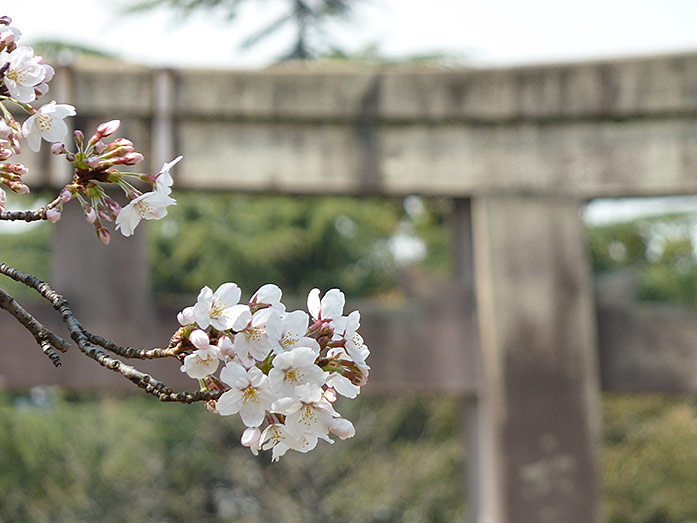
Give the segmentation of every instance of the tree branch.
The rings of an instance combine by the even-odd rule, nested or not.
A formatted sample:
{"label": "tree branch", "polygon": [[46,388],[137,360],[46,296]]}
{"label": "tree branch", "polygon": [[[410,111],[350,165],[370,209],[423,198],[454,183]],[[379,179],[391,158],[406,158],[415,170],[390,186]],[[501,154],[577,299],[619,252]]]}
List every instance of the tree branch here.
{"label": "tree branch", "polygon": [[4,309],[17,319],[33,336],[43,351],[57,368],[61,365],[60,358],[56,351],[66,352],[70,346],[68,342],[63,339],[44,326],[30,314],[11,296],[0,288],[0,308]]}
{"label": "tree branch", "polygon": [[[188,392],[174,392],[161,381],[109,355],[101,349],[109,350],[126,357],[149,359],[178,355],[178,350],[174,347],[163,349],[152,349],[146,350],[120,346],[100,336],[91,333],[85,330],[72,312],[66,299],[37,277],[20,271],[0,262],[0,273],[35,290],[54,307],[61,317],[81,352],[108,369],[121,374],[146,392],[155,396],[162,401],[188,403],[217,399],[224,390]],[[42,325],[20,307],[23,313],[12,314],[31,332],[41,332]],[[8,295],[2,291],[14,304],[15,308],[20,306]],[[60,346],[66,349],[67,343],[63,342]],[[27,327],[23,321],[27,321],[32,327]],[[9,305],[1,307],[8,310]],[[37,342],[42,343],[35,335]]]}
{"label": "tree branch", "polygon": [[0,220],[13,221],[24,221],[29,222],[47,220],[46,211],[46,207],[42,207],[33,211],[0,211]]}

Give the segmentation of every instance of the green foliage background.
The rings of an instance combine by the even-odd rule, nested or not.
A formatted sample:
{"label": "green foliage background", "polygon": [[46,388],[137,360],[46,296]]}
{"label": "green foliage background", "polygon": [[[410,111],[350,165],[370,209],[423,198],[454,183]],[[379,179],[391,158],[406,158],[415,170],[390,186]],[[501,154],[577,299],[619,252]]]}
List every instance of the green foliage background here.
{"label": "green foliage background", "polygon": [[333,521],[448,522],[464,520],[463,449],[459,436],[458,400],[444,397],[361,398],[338,407],[361,428],[355,438],[330,445],[323,443],[310,454],[290,453],[271,465],[269,455],[255,457],[238,443],[243,428],[236,419],[213,416],[200,406],[162,405],[155,399],[138,396],[127,400],[60,398],[42,402],[5,394],[0,397],[0,521],[87,522],[205,521],[210,522],[293,522],[304,523]]}

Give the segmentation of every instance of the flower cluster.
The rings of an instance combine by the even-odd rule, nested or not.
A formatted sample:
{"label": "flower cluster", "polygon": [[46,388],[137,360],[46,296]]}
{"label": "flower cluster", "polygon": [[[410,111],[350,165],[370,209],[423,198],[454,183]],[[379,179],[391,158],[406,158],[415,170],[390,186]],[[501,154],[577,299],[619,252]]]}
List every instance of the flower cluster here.
{"label": "flower cluster", "polygon": [[[87,140],[82,132],[78,130],[73,133],[75,151],[69,150],[65,144],[57,142],[52,145],[52,154],[63,155],[74,166],[75,175],[71,183],[64,188],[57,199],[48,206],[47,216],[52,222],[60,219],[63,204],[74,198],[79,201],[86,219],[89,223],[93,224],[99,238],[105,243],[109,242],[110,234],[103,222],[115,221],[116,229],[121,231],[124,236],[132,235],[135,228],[142,219],[160,219],[167,215],[167,207],[177,203],[170,195],[173,181],[169,170],[181,160],[181,156],[163,166],[156,175],[119,171],[115,166],[132,166],[143,160],[143,155],[135,150],[132,142],[124,138],[117,138],[106,144],[103,140],[118,130],[120,123],[117,119],[99,125],[96,132]],[[102,183],[116,184],[122,189],[130,202],[123,208],[105,192]],[[129,177],[150,184],[154,190],[143,193],[126,179]]]}
{"label": "flower cluster", "polygon": [[272,449],[272,460],[277,460],[290,449],[305,453],[312,450],[320,439],[330,442],[329,432],[343,439],[353,436],[356,431],[350,421],[341,417],[333,406],[338,394],[353,399],[367,381],[369,370],[366,361],[369,351],[358,331],[361,316],[357,310],[343,316],[344,294],[338,289],[329,290],[320,300],[320,291],[314,288],[309,294],[307,302],[309,314],[301,310],[287,311],[281,302],[282,292],[276,285],[268,284],[261,287],[247,303],[240,303],[241,289],[234,283],[225,283],[214,292],[206,286],[200,292],[195,305],[186,308],[179,313],[178,320],[181,326],[173,338],[173,343],[182,362],[181,370],[199,381],[202,390],[224,391],[217,400],[208,401],[207,409],[223,416],[239,414],[246,428],[240,441],[256,455],[259,451]]}
{"label": "flower cluster", "polygon": [[[3,15],[0,19],[0,182],[19,194],[29,192],[21,177],[28,172],[23,164],[6,162],[21,151],[21,140],[26,140],[30,149],[36,152],[40,150],[42,139],[52,143],[52,154],[63,155],[73,165],[75,173],[71,183],[65,186],[57,198],[46,206],[46,219],[55,222],[60,219],[63,205],[72,199],[79,201],[88,222],[94,225],[98,237],[105,243],[110,242],[110,234],[104,223],[115,221],[116,229],[129,237],[142,219],[160,219],[167,214],[167,207],[176,203],[170,195],[172,182],[170,170],[182,157],[165,164],[156,175],[119,171],[115,166],[132,166],[143,160],[143,155],[135,151],[133,143],[125,138],[118,138],[106,144],[103,140],[118,130],[121,122],[114,120],[101,124],[87,141],[83,132],[76,130],[73,134],[76,149],[72,151],[61,141],[69,133],[65,118],[77,115],[73,106],[52,101],[36,109],[30,105],[48,92],[48,83],[54,75],[54,69],[35,54],[31,47],[16,45],[22,32],[10,25],[11,19]],[[103,183],[117,184],[125,193],[130,202],[123,208],[104,192]],[[20,126],[4,105],[5,101],[12,102],[30,115]],[[144,193],[126,180],[127,175],[152,185],[154,190]],[[0,187],[0,212],[5,208],[6,195]]]}

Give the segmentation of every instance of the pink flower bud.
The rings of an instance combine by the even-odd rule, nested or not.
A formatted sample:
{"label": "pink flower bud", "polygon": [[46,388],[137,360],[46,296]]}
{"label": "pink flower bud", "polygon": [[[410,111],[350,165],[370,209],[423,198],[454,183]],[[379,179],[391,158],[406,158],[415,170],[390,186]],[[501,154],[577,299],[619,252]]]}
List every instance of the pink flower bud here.
{"label": "pink flower bud", "polygon": [[329,430],[343,440],[355,436],[355,428],[352,423],[348,420],[343,418],[335,418],[329,425]]}
{"label": "pink flower bud", "polygon": [[98,214],[101,220],[108,222],[112,222],[113,218],[110,213],[108,213],[106,209],[99,209]]}
{"label": "pink flower bud", "polygon": [[98,126],[97,131],[100,137],[105,137],[110,135],[114,133],[120,126],[120,120],[113,120],[103,123]]}
{"label": "pink flower bud", "polygon": [[323,397],[327,402],[333,403],[335,402],[337,398],[337,394],[335,389],[331,387],[328,387],[324,392]]}
{"label": "pink flower bud", "polygon": [[243,433],[241,437],[241,444],[246,447],[250,447],[255,445],[258,443],[261,436],[261,430],[257,427],[247,427]]}
{"label": "pink flower bud", "polygon": [[60,220],[61,216],[61,210],[57,207],[53,207],[49,209],[47,209],[46,214],[47,219],[52,223],[55,223]]}
{"label": "pink flower bud", "polygon": [[0,34],[0,45],[7,45],[12,44],[15,40],[15,34],[11,31],[5,31],[1,33]]}
{"label": "pink flower bud", "polygon": [[68,153],[66,156],[66,160],[71,163],[75,161],[75,155],[71,153]]}
{"label": "pink flower bud", "polygon": [[193,313],[194,306],[189,306],[184,309],[177,314],[177,319],[180,325],[184,326],[189,325],[195,323],[195,319]]}
{"label": "pink flower bud", "polygon": [[10,189],[14,192],[18,194],[26,194],[30,192],[30,190],[28,186],[23,183],[19,182],[11,182],[9,185]]}
{"label": "pink flower bud", "polygon": [[118,163],[126,165],[134,165],[138,163],[144,159],[144,156],[140,153],[136,152],[132,152],[122,157]]}
{"label": "pink flower bud", "polygon": [[100,141],[97,141],[94,145],[94,149],[93,149],[95,154],[100,155],[104,152],[106,146],[104,142]]}
{"label": "pink flower bud", "polygon": [[0,151],[0,161],[3,161],[9,159],[13,154],[12,150],[8,148],[1,148]]}
{"label": "pink flower bud", "polygon": [[117,138],[107,145],[107,150],[115,149],[117,148],[126,146],[127,147],[133,147],[133,142],[125,138]]}
{"label": "pink flower bud", "polygon": [[4,15],[0,17],[0,25],[9,25],[12,23],[12,19],[8,16]]}
{"label": "pink flower bud", "polygon": [[94,223],[96,220],[97,216],[96,212],[93,207],[87,205],[87,209],[85,211],[85,217],[88,223]]}
{"label": "pink flower bud", "polygon": [[97,233],[99,240],[106,245],[108,245],[110,241],[110,235],[109,231],[105,228],[102,227],[97,229]]}
{"label": "pink flower bud", "polygon": [[10,127],[5,121],[6,120],[0,120],[0,138],[5,139],[7,139],[10,135],[12,131]]}
{"label": "pink flower bud", "polygon": [[91,169],[97,169],[99,166],[100,162],[99,158],[92,156],[86,160],[86,162],[87,166]]}
{"label": "pink flower bud", "polygon": [[17,163],[7,163],[0,165],[0,169],[6,171],[6,172],[15,174],[20,176],[24,175],[28,173],[28,168],[21,164]]}
{"label": "pink flower bud", "polygon": [[67,188],[64,188],[60,191],[59,196],[60,200],[64,203],[66,203],[70,201],[74,196],[72,192]]}
{"label": "pink flower bud", "polygon": [[74,130],[73,135],[75,142],[78,146],[81,146],[84,140],[84,133],[80,130]]}
{"label": "pink flower bud", "polygon": [[110,212],[111,212],[113,216],[118,216],[121,210],[121,206],[114,200],[111,197],[107,196],[103,199],[109,211]]}
{"label": "pink flower bud", "polygon": [[195,329],[189,336],[189,340],[196,348],[201,349],[206,349],[210,345],[210,341],[208,335],[204,331],[200,329]]}
{"label": "pink flower bud", "polygon": [[232,358],[236,353],[234,349],[234,345],[231,339],[227,336],[222,336],[218,342],[218,347],[222,355],[228,357]]}
{"label": "pink flower bud", "polygon": [[210,400],[206,402],[205,407],[207,411],[214,414],[218,414],[217,405],[216,400]]}
{"label": "pink flower bud", "polygon": [[57,142],[52,144],[51,149],[51,153],[55,155],[59,155],[66,154],[67,151],[65,145],[62,143]]}

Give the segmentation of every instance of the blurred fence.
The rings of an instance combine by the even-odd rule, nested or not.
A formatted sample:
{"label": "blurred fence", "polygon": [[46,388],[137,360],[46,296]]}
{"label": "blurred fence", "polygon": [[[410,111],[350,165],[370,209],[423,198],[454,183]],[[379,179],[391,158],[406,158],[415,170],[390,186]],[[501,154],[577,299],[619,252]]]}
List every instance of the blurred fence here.
{"label": "blurred fence", "polygon": [[[80,107],[75,126],[86,130],[107,119],[121,118],[124,131],[152,161],[151,170],[180,154],[185,156],[176,173],[177,188],[300,194],[438,195],[456,200],[453,234],[456,273],[452,282],[391,309],[362,303],[363,334],[372,349],[370,390],[405,387],[455,392],[466,397],[470,464],[469,502],[473,520],[484,522],[592,522],[600,520],[597,454],[599,390],[694,392],[697,388],[696,314],[619,302],[608,289],[594,293],[580,215],[588,198],[697,193],[697,54],[620,61],[489,70],[399,69],[298,65],[257,72],[152,70],[123,65],[88,65],[60,70],[52,89],[57,100]],[[98,245],[74,209],[55,227],[52,284],[67,296],[88,328],[126,344],[158,345],[175,329],[175,312],[152,309],[143,234],[130,239],[114,237],[115,249]],[[81,388],[118,386],[124,380],[91,373],[92,362],[68,356],[58,372],[32,345],[33,340],[6,317],[0,317],[4,341],[0,375],[8,387],[24,387],[32,380]],[[60,186],[71,174],[44,149],[43,156],[26,160],[39,184]],[[184,387],[176,365],[173,361],[169,378]],[[50,313],[38,315],[51,324]]]}

